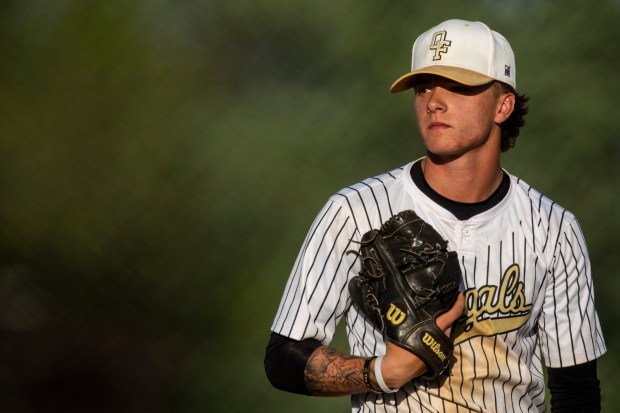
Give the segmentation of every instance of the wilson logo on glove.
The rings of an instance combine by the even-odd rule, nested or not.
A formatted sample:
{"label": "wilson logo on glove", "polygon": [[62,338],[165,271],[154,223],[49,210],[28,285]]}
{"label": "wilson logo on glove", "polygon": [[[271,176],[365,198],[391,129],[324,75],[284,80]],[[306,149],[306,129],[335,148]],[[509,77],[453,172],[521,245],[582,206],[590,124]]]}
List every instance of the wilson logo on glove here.
{"label": "wilson logo on glove", "polygon": [[391,303],[389,308],[386,314],[386,318],[391,324],[396,326],[400,324],[404,321],[406,317],[406,313],[401,310],[393,303]]}
{"label": "wilson logo on glove", "polygon": [[425,333],[422,339],[423,343],[430,348],[431,351],[436,354],[439,359],[443,361],[447,358],[446,354],[441,350],[441,346],[431,335],[426,332]]}

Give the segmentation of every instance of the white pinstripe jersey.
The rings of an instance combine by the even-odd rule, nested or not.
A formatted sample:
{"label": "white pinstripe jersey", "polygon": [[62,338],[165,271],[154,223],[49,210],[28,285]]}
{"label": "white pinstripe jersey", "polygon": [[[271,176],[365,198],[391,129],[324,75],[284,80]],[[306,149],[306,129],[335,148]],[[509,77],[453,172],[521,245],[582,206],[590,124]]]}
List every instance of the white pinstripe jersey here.
{"label": "white pinstripe jersey", "polygon": [[454,328],[456,361],[448,378],[441,382],[416,380],[393,394],[366,393],[352,396],[352,411],[357,412],[546,412],[543,363],[550,367],[571,366],[595,359],[606,351],[605,345],[595,308],[590,264],[584,238],[574,215],[511,174],[509,191],[500,202],[488,210],[462,222],[435,203],[415,185],[410,174],[412,163],[388,173],[368,179],[342,190],[330,198],[313,222],[292,270],[272,327],[273,331],[297,340],[314,338],[326,345],[331,342],[337,323],[346,314],[346,328],[351,354],[367,356],[385,354],[383,337],[350,304],[347,283],[360,269],[355,255],[346,252],[359,247],[350,240],[359,240],[363,234],[402,210],[412,209],[449,241],[448,248],[457,251],[463,272],[467,320]]}

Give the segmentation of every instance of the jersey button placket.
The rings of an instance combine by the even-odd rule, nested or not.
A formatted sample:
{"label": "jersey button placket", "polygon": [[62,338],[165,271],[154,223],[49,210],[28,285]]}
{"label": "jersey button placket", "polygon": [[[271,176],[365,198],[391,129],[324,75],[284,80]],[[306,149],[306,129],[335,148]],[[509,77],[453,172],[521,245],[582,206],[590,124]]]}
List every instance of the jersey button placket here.
{"label": "jersey button placket", "polygon": [[472,253],[475,248],[475,237],[474,231],[471,226],[464,223],[461,228],[460,247],[462,252]]}

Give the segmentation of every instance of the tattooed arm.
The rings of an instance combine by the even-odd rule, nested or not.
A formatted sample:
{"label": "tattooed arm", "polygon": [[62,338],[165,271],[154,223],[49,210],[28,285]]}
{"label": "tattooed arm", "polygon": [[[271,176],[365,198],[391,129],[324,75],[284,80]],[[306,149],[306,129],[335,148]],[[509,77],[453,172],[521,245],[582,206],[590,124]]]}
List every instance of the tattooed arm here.
{"label": "tattooed arm", "polygon": [[[331,347],[323,346],[317,348],[310,357],[305,369],[305,381],[306,387],[313,396],[338,396],[365,392],[369,391],[363,380],[364,357],[353,356],[339,351]],[[387,385],[391,388],[398,388],[424,372],[426,368],[423,362],[411,353],[395,345],[387,343],[387,352],[382,363],[382,372]],[[370,364],[370,381],[375,389],[379,389],[374,372],[375,359]]]}
{"label": "tattooed arm", "polygon": [[364,392],[368,390],[363,380],[362,372],[365,358],[348,355],[328,346],[323,346],[316,349],[311,355],[305,368],[305,383],[307,388],[311,394],[319,396],[335,396],[358,393]]}
{"label": "tattooed arm", "polygon": [[[363,380],[363,372],[365,357],[353,356],[339,351],[329,346],[320,346],[313,351],[306,364],[304,375],[305,385],[310,394],[317,396],[338,396],[365,392],[369,390]],[[386,346],[386,353],[382,362],[381,369],[384,380],[388,387],[392,389],[399,388],[425,371],[426,367],[419,358],[403,348],[388,342]],[[452,323],[462,314],[464,303],[464,298],[461,293],[452,309],[437,319],[437,325],[449,334]],[[376,359],[371,361],[370,370],[370,382],[375,389],[379,388],[374,374]]]}
{"label": "tattooed arm", "polygon": [[[305,395],[326,396],[348,395],[370,391],[363,381],[363,371],[366,358],[347,354],[328,346],[324,346],[316,340],[310,339],[299,341],[272,332],[267,348],[264,361],[266,374],[273,386],[281,390]],[[399,388],[425,371],[425,365],[421,360],[408,351],[388,342],[381,367],[382,375],[387,386],[392,389]],[[452,323],[461,315],[464,304],[464,298],[461,293],[452,309],[437,319],[437,323],[448,335]],[[369,375],[371,386],[375,389],[379,389],[374,372],[376,358],[370,364]]]}
{"label": "tattooed arm", "polygon": [[[328,396],[347,395],[370,391],[363,381],[363,371],[366,358],[343,353],[329,346],[322,346],[318,341],[311,339],[297,341],[272,332],[265,354],[265,371],[268,378],[274,387],[289,392],[307,395]],[[381,370],[387,385],[394,389],[399,387],[424,371],[425,366],[419,359],[407,351],[387,342],[387,352],[384,357]],[[369,378],[371,385],[375,390],[379,388],[374,373],[375,359],[370,364]]]}

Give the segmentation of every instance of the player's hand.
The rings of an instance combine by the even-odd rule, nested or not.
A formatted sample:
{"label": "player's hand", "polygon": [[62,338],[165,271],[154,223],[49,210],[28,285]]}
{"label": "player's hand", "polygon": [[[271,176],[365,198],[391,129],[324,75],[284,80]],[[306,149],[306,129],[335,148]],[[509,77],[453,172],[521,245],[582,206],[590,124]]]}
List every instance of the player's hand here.
{"label": "player's hand", "polygon": [[439,328],[440,328],[450,337],[451,329],[453,324],[457,319],[463,315],[465,304],[465,299],[463,293],[459,293],[454,305],[449,311],[443,314],[437,318],[436,322]]}
{"label": "player's hand", "polygon": [[[394,344],[388,342],[386,352],[381,364],[383,378],[388,387],[392,389],[400,388],[414,378],[419,376],[425,372],[426,368],[424,362],[412,353]],[[451,309],[437,318],[437,324],[449,337],[452,325],[462,314],[465,301],[463,293],[459,293],[457,300]]]}

